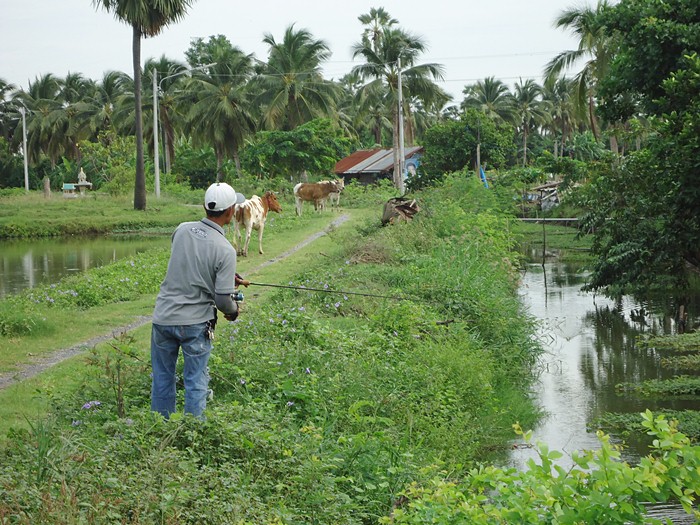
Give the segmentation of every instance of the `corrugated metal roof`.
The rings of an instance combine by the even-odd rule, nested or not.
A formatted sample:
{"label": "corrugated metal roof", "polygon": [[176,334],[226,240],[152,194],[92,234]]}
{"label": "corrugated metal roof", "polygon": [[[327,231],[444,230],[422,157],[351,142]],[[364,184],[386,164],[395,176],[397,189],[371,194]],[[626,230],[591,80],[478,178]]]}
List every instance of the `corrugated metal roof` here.
{"label": "corrugated metal roof", "polygon": [[352,167],[361,162],[375,153],[381,150],[378,148],[368,150],[359,150],[337,162],[334,168],[334,173],[338,174],[346,172],[346,170]]}
{"label": "corrugated metal roof", "polygon": [[[345,163],[345,161],[350,159],[354,154],[341,160],[336,166],[335,174],[379,173],[383,173],[393,168],[393,149],[382,149],[380,150],[361,150],[367,152],[374,152],[370,155],[360,159],[358,156],[358,162],[352,164],[349,162]],[[405,149],[405,158],[409,158],[422,149],[420,146],[414,146]],[[341,162],[346,166],[344,170],[338,172],[337,167]]]}

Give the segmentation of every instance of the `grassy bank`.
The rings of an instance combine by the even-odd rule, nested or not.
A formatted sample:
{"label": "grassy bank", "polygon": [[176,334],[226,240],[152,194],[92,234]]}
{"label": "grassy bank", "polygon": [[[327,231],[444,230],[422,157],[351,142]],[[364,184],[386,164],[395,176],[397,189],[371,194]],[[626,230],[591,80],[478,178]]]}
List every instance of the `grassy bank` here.
{"label": "grassy bank", "polygon": [[45,237],[67,235],[81,235],[136,231],[144,231],[150,229],[165,230],[184,220],[197,220],[201,214],[201,208],[195,200],[190,207],[180,199],[163,198],[159,200],[152,198],[146,211],[135,211],[131,200],[127,198],[118,198],[93,192],[84,198],[66,199],[56,193],[48,199],[37,193],[32,193],[25,196],[0,197],[0,239]]}
{"label": "grassy bank", "polygon": [[[0,516],[14,516],[17,523],[53,523],[53,516],[64,516],[65,521],[156,523],[367,523],[389,514],[408,483],[429,479],[442,467],[456,474],[486,458],[509,439],[514,420],[531,421],[534,416],[527,394],[531,379],[529,368],[538,351],[530,339],[531,327],[516,298],[515,245],[507,232],[506,219],[485,209],[474,211],[473,200],[484,198],[482,190],[462,181],[463,186],[423,195],[426,210],[415,222],[380,229],[377,214],[368,219],[358,216],[350,227],[342,227],[281,264],[266,266],[253,275],[256,281],[361,292],[401,299],[284,290],[250,289],[241,320],[219,328],[211,368],[215,395],[203,424],[184,417],[165,422],[148,412],[149,378],[147,328],[99,347],[86,364],[82,358],[60,366],[54,383],[35,382],[48,413],[40,419],[28,412],[28,424],[11,430],[5,443],[0,480]],[[447,210],[441,205],[456,188],[463,197]],[[60,378],[78,374],[82,381],[60,388]],[[266,250],[274,254],[272,238]]]}

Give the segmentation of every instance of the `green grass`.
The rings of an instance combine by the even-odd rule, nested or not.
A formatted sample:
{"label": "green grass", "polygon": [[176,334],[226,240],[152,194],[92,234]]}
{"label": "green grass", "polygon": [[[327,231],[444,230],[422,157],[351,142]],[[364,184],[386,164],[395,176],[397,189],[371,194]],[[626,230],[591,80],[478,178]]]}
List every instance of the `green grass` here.
{"label": "green grass", "polygon": [[[48,199],[37,193],[31,193],[26,196],[0,197],[0,238],[23,238],[71,235],[99,234],[115,232],[140,231],[151,229],[163,229],[184,220],[197,220],[202,213],[201,207],[185,205],[181,201],[165,198],[158,200],[150,197],[146,211],[135,211],[131,199],[122,199],[96,193],[90,194],[84,198],[66,199],[55,193]],[[38,210],[42,213],[29,213]]]}
{"label": "green grass", "polygon": [[[130,301],[115,302],[85,309],[81,309],[74,306],[61,308],[45,306],[35,316],[44,320],[31,335],[0,337],[0,372],[12,372],[59,349],[66,348],[113,332],[118,328],[132,323],[140,317],[152,315],[155,293],[140,296]],[[287,284],[293,276],[310,267],[314,267],[331,257],[336,257],[344,249],[338,238],[344,231],[352,230],[365,223],[379,223],[379,216],[376,210],[360,209],[341,212],[350,216],[349,220],[296,253],[277,263],[268,265],[255,272],[248,271],[280,255],[315,233],[326,229],[333,220],[339,217],[339,213],[306,214],[300,218],[287,216],[273,223],[273,227],[266,229],[264,241],[265,256],[251,250],[247,258],[239,258],[238,271],[251,281],[274,284]],[[27,386],[23,384],[0,391],[0,434],[4,434],[11,425],[23,423],[25,415],[36,414],[41,402],[33,401],[28,407],[26,392]],[[256,303],[275,293],[273,288],[252,286],[244,290],[243,316]],[[146,327],[132,332],[139,348],[147,348],[150,343],[150,322]],[[57,289],[49,286],[27,291],[25,295],[40,296]],[[81,377],[84,372],[80,358],[71,360],[74,375]],[[84,275],[63,280],[62,288],[73,289],[71,282],[85,280]],[[52,368],[42,374],[43,381],[54,382],[53,375],[61,370]],[[168,254],[163,254],[161,271],[153,282],[159,283],[163,276]],[[0,308],[16,308],[13,300],[0,301]],[[110,274],[122,265],[111,265]],[[116,270],[118,280],[122,274]]]}
{"label": "green grass", "polygon": [[[637,469],[619,460],[617,449],[601,436],[602,451],[575,453],[576,468],[565,471],[551,464],[562,454],[534,444],[541,463],[521,472],[483,464],[512,437],[512,427],[530,438],[515,421],[530,427],[535,417],[531,403],[532,369],[540,350],[533,341],[534,326],[517,299],[517,255],[506,217],[488,210],[482,188],[456,176],[446,182],[445,194],[460,196],[461,203],[445,199],[440,189],[424,192],[425,211],[410,223],[378,228],[375,211],[352,212],[353,220],[280,263],[254,271],[261,259],[251,257],[248,276],[254,280],[400,296],[408,300],[264,289],[250,295],[239,320],[219,326],[210,365],[215,399],[208,404],[205,422],[177,413],[168,422],[149,411],[150,374],[147,325],[3,393],[23,410],[2,413],[3,418],[27,418],[10,429],[0,451],[0,516],[22,523],[95,523],[164,523],[253,524],[330,523],[341,525],[376,523],[531,523],[567,519],[575,523],[640,522],[646,501],[667,501],[675,494],[684,494],[686,505],[697,494],[697,471],[680,467],[698,462],[697,451],[663,422],[645,413],[645,426],[659,437],[658,457]],[[317,217],[278,224],[270,246],[293,246]],[[85,291],[85,297],[99,304],[101,285],[119,286],[119,266],[115,265]],[[149,254],[140,254],[133,265],[148,269]],[[81,292],[60,298],[84,303]],[[83,309],[87,315],[108,304]]]}

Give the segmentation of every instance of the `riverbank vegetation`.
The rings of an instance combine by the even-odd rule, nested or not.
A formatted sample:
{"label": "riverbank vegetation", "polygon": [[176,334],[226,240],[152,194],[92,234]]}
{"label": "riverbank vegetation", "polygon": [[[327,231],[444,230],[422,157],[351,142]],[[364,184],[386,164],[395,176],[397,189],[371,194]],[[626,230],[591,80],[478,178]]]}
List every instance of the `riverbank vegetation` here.
{"label": "riverbank vegetation", "polygon": [[[697,490],[698,449],[671,422],[647,413],[638,427],[655,438],[650,456],[634,467],[620,463],[615,447],[601,434],[601,450],[575,457],[577,467],[565,472],[551,464],[558,454],[536,444],[541,463],[522,473],[478,464],[501,447],[514,417],[526,428],[535,417],[527,395],[537,348],[513,295],[520,256],[515,253],[513,213],[577,218],[587,246],[583,251],[554,229],[535,226],[534,258],[560,244],[565,257],[580,257],[587,290],[617,298],[659,292],[673,296],[678,312],[687,312],[687,292],[700,262],[698,169],[699,5],[695,0],[625,0],[563,11],[555,23],[580,37],[580,47],[551,59],[543,85],[527,78],[510,87],[493,77],[465,87],[463,102],[451,107],[438,85],[440,65],[419,63],[425,42],[408,34],[382,9],[361,18],[368,30],[354,49],[363,63],[339,81],[324,80],[321,72],[329,49],[305,30],[288,29],[279,45],[270,35],[268,62],[256,64],[224,36],[193,40],[184,62],[147,60],[144,68],[162,78],[158,116],[164,132],[163,198],[146,200],[155,189],[152,143],[153,108],[136,104],[147,127],[133,138],[133,101],[144,98],[139,74],[113,73],[97,83],[78,76],[41,76],[25,91],[0,81],[0,194],[11,196],[0,205],[0,238],[168,228],[192,196],[192,216],[198,217],[202,189],[215,180],[227,180],[246,195],[274,188],[288,205],[296,178],[326,179],[337,160],[357,149],[381,146],[398,150],[397,62],[403,63],[406,142],[424,146],[423,164],[408,186],[426,205],[414,222],[380,230],[375,222],[335,233],[321,260],[300,259],[274,274],[280,282],[365,290],[402,299],[336,297],[293,292],[263,294],[246,308],[250,318],[221,329],[212,378],[216,392],[207,421],[160,420],[148,412],[147,331],[118,339],[94,352],[86,368],[74,361],[38,389],[42,410],[11,430],[3,457],[0,518],[19,523],[49,523],[58,514],[71,521],[296,523],[451,522],[459,517],[471,522],[642,522],[643,502],[677,499],[689,509]],[[119,265],[99,276],[124,303],[107,303],[95,280],[80,288],[73,281],[2,306],[5,345],[65,337],[66,311],[102,318],[115,307],[114,319],[145,310],[166,256],[153,254],[131,261],[143,265],[138,285],[125,281]],[[29,187],[58,190],[84,167],[96,191],[76,201],[16,196],[22,183],[20,116],[27,116]],[[696,376],[695,355],[667,353],[660,364]],[[688,378],[639,385],[640,392],[681,391]],[[546,211],[537,194],[548,184],[558,184],[558,207]],[[284,96],[279,71],[291,81],[299,98]],[[288,60],[292,41],[306,50],[304,61]],[[672,412],[692,436],[691,415]],[[574,79],[563,76],[569,65],[585,63]],[[393,195],[400,194],[403,178],[396,164]],[[349,203],[364,190],[352,184],[344,195]],[[300,221],[278,222],[297,236]],[[103,197],[122,198],[133,191],[134,197],[112,206]],[[470,174],[487,165],[480,184]]]}
{"label": "riverbank vegetation", "polygon": [[[28,413],[28,425],[18,424],[9,432],[2,457],[2,517],[47,524],[56,513],[99,523],[120,518],[142,523],[157,521],[281,523],[314,519],[326,523],[358,523],[388,515],[407,482],[424,479],[438,464],[457,473],[503,449],[515,420],[532,423],[536,417],[527,393],[537,348],[530,337],[532,328],[514,292],[517,284],[515,245],[506,218],[488,209],[489,195],[474,181],[461,177],[422,197],[427,211],[413,222],[380,229],[377,218],[356,230],[333,233],[335,247],[286,282],[309,288],[362,292],[394,299],[285,290],[245,304],[240,321],[219,327],[211,369],[214,394],[205,423],[177,417],[166,423],[149,413],[148,340],[146,336],[118,338],[92,353],[86,366],[74,361],[73,367],[83,380],[65,390],[50,382],[38,394],[48,399],[49,413],[40,419]],[[142,293],[138,287],[163,275],[165,257],[158,251],[107,268],[105,278]],[[452,193],[462,196],[439,214],[429,212]],[[57,293],[55,297],[77,307],[79,294]],[[116,278],[123,269],[135,269],[134,281]],[[97,279],[88,278],[85,287],[100,289]],[[187,487],[173,484],[177,478],[188,478]],[[55,288],[76,291],[73,282]],[[64,499],[61,487],[68,487],[73,496]],[[475,201],[485,203],[473,211]]]}
{"label": "riverbank vegetation", "polygon": [[[420,195],[424,209],[412,222],[381,228],[376,217],[326,236],[323,258],[306,256],[294,275],[278,274],[288,285],[340,292],[334,294],[286,289],[246,301],[240,320],[219,326],[211,366],[213,396],[204,422],[177,415],[167,422],[149,411],[148,330],[121,335],[32,382],[35,398],[43,398],[40,414],[19,409],[2,445],[0,517],[11,523],[54,523],[58,515],[69,521],[151,523],[310,523],[425,522],[448,523],[461,516],[473,523],[530,522],[569,517],[573,521],[625,523],[643,516],[645,502],[678,498],[688,508],[698,486],[697,473],[678,466],[700,461],[700,451],[664,420],[645,415],[644,428],[659,438],[659,445],[639,467],[620,462],[618,450],[601,434],[601,450],[576,455],[576,467],[565,472],[553,464],[559,453],[536,443],[542,465],[533,463],[523,472],[488,465],[511,439],[513,423],[525,441],[537,415],[528,394],[539,349],[531,336],[534,329],[516,297],[518,254],[510,216],[498,213],[497,200],[472,177],[454,176]],[[133,262],[144,282],[163,272],[161,252],[138,256]],[[12,393],[27,390],[22,383],[6,388],[0,398],[23,402]],[[120,264],[106,273],[119,276]],[[78,297],[61,293],[69,303]]]}

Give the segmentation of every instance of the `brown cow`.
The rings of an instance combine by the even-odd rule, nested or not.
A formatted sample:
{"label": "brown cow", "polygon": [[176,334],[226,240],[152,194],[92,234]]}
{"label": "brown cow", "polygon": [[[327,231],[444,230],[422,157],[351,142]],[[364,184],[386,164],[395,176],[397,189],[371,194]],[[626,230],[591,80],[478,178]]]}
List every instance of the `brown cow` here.
{"label": "brown cow", "polygon": [[276,196],[273,192],[269,191],[262,197],[255,195],[241,204],[236,205],[235,209],[234,234],[234,240],[236,246],[240,246],[241,234],[241,228],[245,228],[245,240],[240,255],[247,256],[252,229],[258,230],[259,246],[259,253],[263,255],[262,241],[263,233],[267,215],[269,210],[279,213],[283,210]]}
{"label": "brown cow", "polygon": [[297,215],[301,217],[303,201],[314,202],[314,208],[318,211],[323,208],[323,203],[331,193],[339,193],[342,189],[339,182],[335,181],[325,181],[318,183],[299,183],[294,187],[294,191]]}

